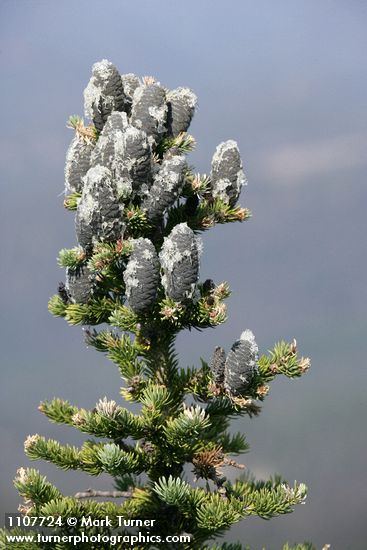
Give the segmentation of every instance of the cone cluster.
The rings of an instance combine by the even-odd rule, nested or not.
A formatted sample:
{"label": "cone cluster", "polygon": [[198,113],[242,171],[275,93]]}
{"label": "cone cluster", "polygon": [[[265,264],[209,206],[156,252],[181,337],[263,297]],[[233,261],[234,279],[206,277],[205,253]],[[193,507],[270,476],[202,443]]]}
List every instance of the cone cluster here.
{"label": "cone cluster", "polygon": [[[200,241],[186,222],[179,221],[168,231],[163,231],[167,212],[181,200],[189,169],[182,149],[174,145],[162,149],[162,143],[172,142],[186,132],[192,120],[197,102],[196,95],[188,88],[166,89],[152,77],[139,78],[131,73],[121,75],[113,64],[105,59],[93,65],[91,78],[84,92],[84,113],[92,122],[86,129],[82,120],[76,123],[76,133],[67,152],[65,172],[65,190],[68,195],[77,194],[75,225],[78,244],[89,258],[97,243],[114,243],[129,239],[133,250],[129,259],[121,266],[126,296],[132,310],[137,313],[146,312],[157,299],[160,289],[164,291],[166,298],[179,302],[193,298],[198,280],[199,269]],[[231,206],[235,204],[245,180],[237,144],[232,140],[219,145],[213,157],[210,184],[202,197],[210,202],[219,199]],[[72,302],[86,303],[96,290],[96,280],[86,268],[78,271],[72,270],[67,271],[66,289]],[[132,235],[129,231],[129,214],[137,207],[152,229],[151,233]],[[185,208],[194,216],[201,200],[196,193],[185,198]],[[156,242],[157,233],[161,235],[160,243]]]}

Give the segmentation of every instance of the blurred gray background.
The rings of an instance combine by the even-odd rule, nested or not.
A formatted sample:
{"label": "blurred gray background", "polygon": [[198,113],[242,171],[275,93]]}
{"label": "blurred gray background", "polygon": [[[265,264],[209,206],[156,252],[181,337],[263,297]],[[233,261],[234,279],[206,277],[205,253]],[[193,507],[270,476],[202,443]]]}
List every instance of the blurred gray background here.
{"label": "blurred gray background", "polygon": [[[221,141],[232,138],[238,141],[249,182],[239,202],[253,211],[253,218],[245,223],[217,227],[205,234],[201,276],[229,282],[234,293],[229,301],[229,320],[224,326],[201,333],[182,333],[177,341],[182,365],[198,364],[200,356],[208,358],[218,343],[228,349],[244,328],[252,328],[263,353],[280,339],[297,338],[300,352],[312,358],[312,369],[301,381],[276,380],[259,418],[242,420],[233,428],[245,431],[252,449],[243,461],[259,477],[279,472],[290,481],[304,481],[309,487],[309,499],[291,515],[267,521],[250,518],[235,526],[225,537],[226,542],[240,539],[256,550],[278,550],[285,541],[311,540],[320,547],[329,542],[333,550],[366,549],[366,478],[366,248],[367,80],[366,76],[367,2],[328,0],[186,1],[0,0],[1,134],[0,138],[1,186],[1,415],[1,512],[15,512],[19,498],[11,483],[17,468],[29,464],[22,451],[25,436],[37,432],[64,442],[80,444],[84,437],[70,429],[52,425],[36,410],[40,400],[60,396],[80,406],[92,408],[100,396],[119,399],[120,378],[114,365],[94,350],[86,350],[81,331],[47,314],[47,301],[64,275],[55,262],[59,248],[75,246],[73,215],[62,208],[64,156],[73,133],[64,126],[69,114],[83,114],[82,92],[89,79],[93,62],[107,57],[122,72],[156,76],[166,87],[190,86],[199,96],[199,106],[191,130],[199,145],[189,158],[199,172],[208,172],[215,147]],[[86,487],[109,488],[109,477],[93,479],[73,472],[61,472],[44,462],[35,465],[67,494]]]}

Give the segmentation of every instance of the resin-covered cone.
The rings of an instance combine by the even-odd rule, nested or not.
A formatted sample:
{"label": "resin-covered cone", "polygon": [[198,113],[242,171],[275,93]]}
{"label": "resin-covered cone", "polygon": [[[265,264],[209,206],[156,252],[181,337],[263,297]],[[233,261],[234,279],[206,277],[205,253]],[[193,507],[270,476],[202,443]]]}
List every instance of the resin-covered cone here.
{"label": "resin-covered cone", "polygon": [[241,335],[239,340],[234,343],[228,355],[225,363],[224,378],[224,386],[229,393],[235,396],[244,396],[251,384],[255,373],[257,372],[258,358],[258,347],[256,343],[254,335],[251,330],[246,329]]}
{"label": "resin-covered cone", "polygon": [[168,135],[172,137],[177,137],[182,132],[186,132],[192,120],[197,102],[197,96],[188,88],[180,87],[167,93],[167,104],[168,108],[167,119],[167,127]]}
{"label": "resin-covered cone", "polygon": [[112,131],[116,130],[123,131],[127,127],[129,123],[127,115],[125,112],[113,111],[108,117],[106,122],[100,135],[97,144],[101,139],[101,138],[106,136]]}
{"label": "resin-covered cone", "polygon": [[218,346],[215,349],[209,365],[210,370],[214,377],[215,382],[218,384],[222,384],[224,380],[224,372],[226,359],[226,355],[224,349]]}
{"label": "resin-covered cone", "polygon": [[154,177],[153,185],[150,189],[149,195],[144,199],[141,205],[142,209],[146,210],[147,216],[151,221],[158,221],[163,215],[166,209],[173,205],[181,193],[184,183],[184,177],[186,166],[186,160],[184,156],[180,155],[163,160],[161,167]]}
{"label": "resin-covered cone", "polygon": [[76,135],[73,139],[69,147],[66,155],[65,174],[65,190],[66,194],[76,193],[81,193],[83,185],[82,179],[90,168],[91,164],[91,157],[95,144],[81,139]]}
{"label": "resin-covered cone", "polygon": [[125,99],[125,111],[130,114],[131,109],[132,101],[135,90],[137,88],[142,84],[139,79],[136,75],[131,73],[121,75],[121,79],[122,81]]}
{"label": "resin-covered cone", "polygon": [[123,206],[119,201],[119,195],[116,184],[113,178],[111,171],[102,166],[91,167],[84,179],[84,185],[82,195],[78,204],[76,216],[76,231],[79,244],[86,249],[96,242],[103,241],[116,241],[122,238],[125,227],[123,219]]}
{"label": "resin-covered cone", "polygon": [[146,132],[131,125],[129,125],[125,130],[122,137],[121,148],[121,154],[123,165],[130,177],[132,181],[134,191],[138,191],[142,186],[151,184],[151,151]]}
{"label": "resin-covered cone", "polygon": [[146,238],[140,238],[133,241],[133,251],[130,256],[128,263],[123,275],[126,288],[126,293],[131,309],[136,313],[143,313],[155,302],[160,278],[160,265],[156,251],[152,242]]}
{"label": "resin-covered cone", "polygon": [[103,130],[100,135],[91,157],[91,162],[92,166],[102,165],[112,171],[120,160],[121,155],[117,155],[117,151],[122,140],[122,136],[126,128],[129,124],[126,113],[113,112],[108,118]]}
{"label": "resin-covered cone", "polygon": [[186,223],[181,223],[174,227],[168,237],[164,237],[164,242],[159,256],[163,272],[162,279],[162,284],[168,297],[177,302],[184,300],[193,296],[198,278],[199,270],[199,263],[200,241]]}
{"label": "resin-covered cone", "polygon": [[65,287],[71,302],[83,304],[87,303],[89,299],[92,295],[95,288],[95,275],[91,273],[87,266],[82,266],[75,269],[67,268],[66,271],[66,283]]}
{"label": "resin-covered cone", "polygon": [[116,183],[121,192],[121,195],[125,198],[133,191],[138,192],[142,186],[146,186],[150,184],[151,180],[151,152],[146,133],[138,129],[126,122],[120,121],[114,113],[109,118],[98,141],[92,156],[92,165],[101,165],[111,170],[116,180]]}
{"label": "resin-covered cone", "polygon": [[166,91],[156,82],[142,85],[135,89],[132,102],[130,122],[137,128],[145,131],[148,137],[149,143],[152,145],[156,144],[163,136],[166,132],[167,107],[166,100]]}
{"label": "resin-covered cone", "polygon": [[210,191],[211,197],[220,199],[231,206],[235,205],[239,197],[243,185],[247,184],[238,147],[236,141],[229,140],[218,145],[212,159],[212,165]]}
{"label": "resin-covered cone", "polygon": [[102,130],[105,122],[112,111],[123,111],[125,100],[124,96],[123,85],[120,74],[114,65],[105,59],[94,64],[92,68],[92,76],[84,92],[84,104],[86,116],[93,120],[94,124],[98,131]]}

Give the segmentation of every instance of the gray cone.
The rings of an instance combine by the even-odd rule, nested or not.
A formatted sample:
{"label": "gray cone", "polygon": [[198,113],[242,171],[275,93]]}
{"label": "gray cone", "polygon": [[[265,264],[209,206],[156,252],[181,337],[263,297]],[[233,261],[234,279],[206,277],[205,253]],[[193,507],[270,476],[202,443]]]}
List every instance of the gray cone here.
{"label": "gray cone", "polygon": [[133,73],[130,73],[121,75],[121,79],[122,81],[125,99],[125,109],[128,114],[131,110],[132,101],[135,90],[137,88],[141,85],[139,78]]}
{"label": "gray cone", "polygon": [[231,206],[235,205],[239,197],[243,185],[247,183],[243,169],[239,151],[236,141],[229,140],[218,145],[212,159],[211,184],[211,197],[220,199]]}
{"label": "gray cone", "polygon": [[258,359],[258,347],[256,343],[254,335],[251,330],[246,329],[241,335],[240,339],[234,343],[228,355],[225,363],[224,378],[224,386],[229,393],[235,396],[244,396],[251,384],[254,376],[257,371]]}
{"label": "gray cone", "polygon": [[95,276],[90,271],[87,266],[83,266],[76,269],[66,268],[66,283],[65,287],[72,302],[83,304],[87,303],[89,299],[92,295],[95,287]]}
{"label": "gray cone", "polygon": [[92,68],[92,76],[84,92],[84,104],[86,116],[93,120],[94,124],[98,131],[102,130],[104,125],[112,111],[123,111],[125,101],[123,87],[120,74],[114,65],[105,59],[94,64]]}
{"label": "gray cone", "polygon": [[137,128],[146,131],[150,145],[156,144],[163,136],[166,132],[166,121],[167,115],[166,94],[164,88],[156,83],[151,84],[144,84],[135,89],[132,102],[130,123]]}
{"label": "gray cone", "polygon": [[113,111],[108,117],[101,134],[99,137],[98,142],[101,138],[101,137],[106,135],[110,132],[114,130],[118,130],[123,131],[129,123],[127,115],[125,112]]}
{"label": "gray cone", "polygon": [[222,384],[224,380],[224,372],[226,357],[224,349],[218,346],[215,349],[209,365],[210,370],[212,373],[217,384]]}
{"label": "gray cone", "polygon": [[159,256],[163,272],[162,279],[162,284],[168,297],[177,302],[184,300],[193,296],[198,278],[199,270],[199,251],[198,240],[193,231],[188,227],[186,223],[181,223],[174,227],[168,237],[164,237],[164,242]]}
{"label": "gray cone", "polygon": [[142,185],[151,183],[151,150],[147,136],[145,131],[138,129],[131,125],[129,125],[125,130],[123,135],[122,150],[122,155],[124,160],[124,164],[132,180],[134,191],[138,191]]}
{"label": "gray cone", "polygon": [[111,172],[106,168],[101,166],[91,167],[84,179],[84,185],[82,195],[79,201],[76,214],[76,231],[79,244],[84,248],[87,248],[99,241],[116,241],[122,237],[125,227],[122,217],[123,213],[123,205],[119,202],[117,186],[113,179]]}
{"label": "gray cone", "polygon": [[131,309],[136,313],[143,313],[155,302],[160,278],[160,265],[156,251],[153,244],[149,239],[144,238],[134,240],[134,247],[123,276],[126,287],[126,293]]}
{"label": "gray cone", "polygon": [[141,208],[146,210],[147,218],[154,222],[159,220],[163,215],[166,209],[173,205],[181,193],[184,183],[184,177],[186,165],[186,158],[182,155],[164,159],[158,172],[155,174],[153,184],[147,197],[142,201]]}
{"label": "gray cone", "polygon": [[65,190],[66,194],[76,193],[81,193],[83,185],[82,179],[90,168],[91,164],[91,157],[95,144],[86,142],[75,135],[69,147],[66,155],[65,174]]}
{"label": "gray cone", "polygon": [[93,166],[100,165],[104,166],[111,171],[116,181],[118,187],[125,198],[133,191],[138,192],[142,185],[146,185],[151,183],[151,150],[145,132],[136,128],[130,124],[126,123],[122,129],[117,128],[117,119],[110,121],[112,114],[108,120],[93,152],[91,160]]}
{"label": "gray cone", "polygon": [[181,87],[171,91],[167,95],[167,104],[168,108],[167,121],[167,127],[168,135],[172,137],[177,137],[182,132],[186,132],[192,120],[197,102],[197,96],[188,88],[183,88]]}

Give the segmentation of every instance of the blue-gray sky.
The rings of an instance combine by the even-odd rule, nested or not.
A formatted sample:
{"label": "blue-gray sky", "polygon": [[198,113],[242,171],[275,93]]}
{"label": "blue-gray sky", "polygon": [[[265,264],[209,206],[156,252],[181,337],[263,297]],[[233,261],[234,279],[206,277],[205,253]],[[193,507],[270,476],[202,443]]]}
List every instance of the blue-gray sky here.
{"label": "blue-gray sky", "polygon": [[[252,328],[263,352],[279,339],[297,338],[301,353],[312,356],[312,370],[300,381],[278,380],[273,386],[260,418],[235,425],[246,432],[252,449],[243,461],[259,476],[277,472],[292,480],[307,482],[310,498],[291,515],[273,520],[248,519],[231,530],[224,540],[242,539],[256,549],[278,550],[284,541],[312,539],[318,546],[330,542],[333,550],[365,549],[366,465],[367,440],[366,433],[366,220],[367,110],[366,45],[367,3],[342,0],[174,1],[0,0],[1,125],[0,129],[1,217],[1,310],[2,376],[0,412],[2,511],[15,511],[19,498],[11,484],[17,466],[29,464],[23,453],[23,439],[30,433],[40,433],[67,442],[80,443],[84,437],[47,422],[36,410],[40,400],[57,396],[91,408],[99,397],[119,398],[120,381],[115,367],[96,351],[85,349],[80,329],[70,327],[47,313],[47,301],[64,275],[55,263],[58,249],[75,245],[73,215],[62,209],[64,155],[72,134],[64,125],[69,115],[83,112],[82,94],[94,62],[106,57],[124,73],[155,76],[167,87],[190,86],[199,96],[199,106],[191,130],[199,144],[189,160],[201,172],[209,172],[211,156],[220,140],[237,139],[249,182],[239,201],[253,211],[253,218],[244,224],[220,226],[205,234],[201,276],[230,282],[229,322],[213,331],[180,334],[178,345],[182,364],[197,364],[200,356],[208,358],[216,344],[228,348],[245,328]],[[94,480],[77,473],[61,473],[51,466],[40,462],[35,465],[66,493],[92,486],[102,488],[108,485],[108,477]]]}

